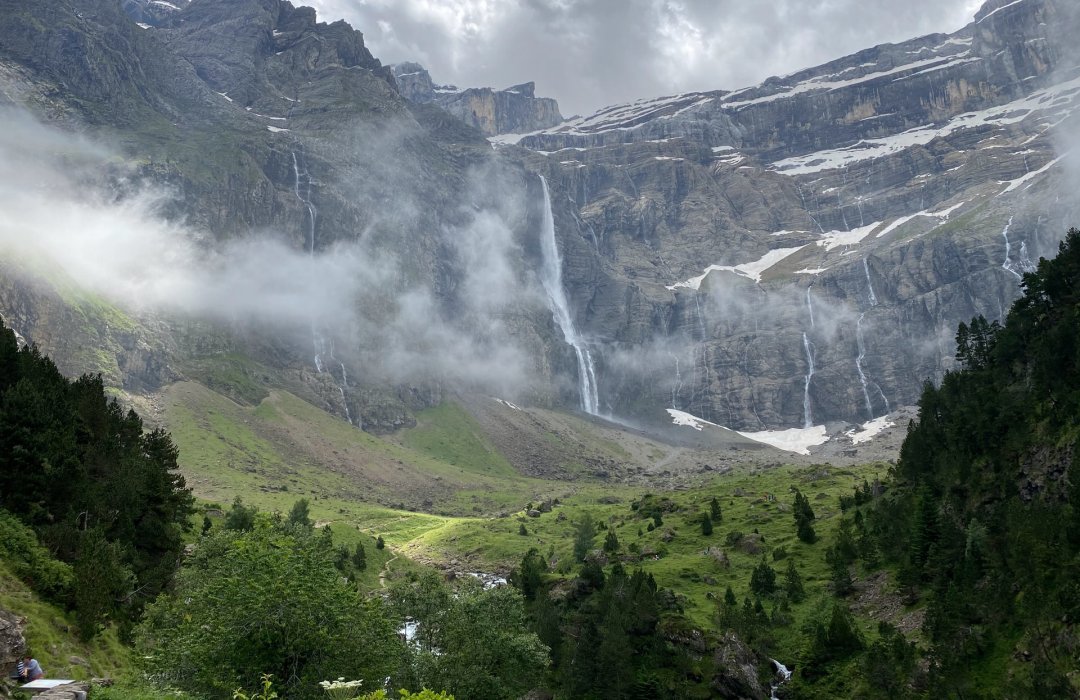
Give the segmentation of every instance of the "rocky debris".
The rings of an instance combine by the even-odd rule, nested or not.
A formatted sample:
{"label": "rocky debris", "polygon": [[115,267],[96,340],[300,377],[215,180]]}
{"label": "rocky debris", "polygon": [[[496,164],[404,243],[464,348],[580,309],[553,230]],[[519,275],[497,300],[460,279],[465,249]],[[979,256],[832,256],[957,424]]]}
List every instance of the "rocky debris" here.
{"label": "rocky debris", "polygon": [[730,632],[723,635],[713,653],[713,660],[717,670],[712,682],[712,687],[719,697],[753,700],[763,700],[769,696],[766,690],[761,684],[756,670],[761,660],[736,636]]}
{"label": "rocky debris", "polygon": [[466,124],[478,130],[486,136],[534,131],[553,127],[563,121],[557,101],[551,98],[535,97],[535,83],[529,82],[499,90],[488,88],[468,88],[460,89],[455,86],[434,84],[428,71],[418,63],[406,62],[391,66],[399,91],[409,101],[421,104],[434,103]]}
{"label": "rocky debris", "polygon": [[854,613],[876,620],[889,622],[907,636],[915,634],[921,629],[925,615],[925,608],[911,610],[901,593],[891,589],[892,584],[887,572],[879,571],[864,579],[855,580],[853,584],[854,590],[851,596],[851,608]]}
{"label": "rocky debris", "polygon": [[725,568],[730,568],[730,559],[724,551],[717,547],[711,546],[704,551],[705,556],[712,558],[717,564]]}
{"label": "rocky debris", "polygon": [[737,544],[738,549],[746,554],[755,555],[760,554],[763,550],[764,537],[758,533],[751,533],[743,535],[738,541]]}
{"label": "rocky debris", "polygon": [[85,682],[74,682],[53,688],[37,694],[34,696],[36,700],[86,700],[90,689],[90,684]]}
{"label": "rocky debris", "polygon": [[7,678],[15,669],[17,663],[22,657],[26,650],[26,641],[24,635],[26,619],[0,607],[0,678]]}

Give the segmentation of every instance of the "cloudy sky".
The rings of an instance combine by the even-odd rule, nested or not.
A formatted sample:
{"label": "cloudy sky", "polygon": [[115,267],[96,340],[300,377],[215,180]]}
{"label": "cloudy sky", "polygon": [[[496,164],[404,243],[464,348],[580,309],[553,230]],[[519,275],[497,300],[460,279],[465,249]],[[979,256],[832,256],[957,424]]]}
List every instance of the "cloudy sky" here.
{"label": "cloudy sky", "polygon": [[469,86],[504,87],[534,79],[539,95],[558,97],[563,114],[589,113],[604,105],[693,90],[734,89],[830,60],[882,42],[898,41],[933,32],[951,32],[965,25],[983,2],[973,0],[299,0],[315,6],[324,22],[344,18],[363,32],[371,52],[386,63],[414,60],[424,64],[437,82]]}

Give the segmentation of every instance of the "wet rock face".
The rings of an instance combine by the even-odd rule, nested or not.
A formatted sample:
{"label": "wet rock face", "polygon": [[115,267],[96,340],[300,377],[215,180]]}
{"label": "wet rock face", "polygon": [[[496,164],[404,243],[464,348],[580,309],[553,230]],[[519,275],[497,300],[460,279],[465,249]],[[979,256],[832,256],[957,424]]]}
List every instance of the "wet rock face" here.
{"label": "wet rock face", "polygon": [[1070,182],[1061,138],[1078,130],[1080,79],[1069,34],[1079,29],[1076,7],[1059,0],[990,3],[962,30],[872,49],[744,90],[683,95],[615,107],[516,140],[530,166],[548,174],[564,260],[565,282],[581,335],[589,339],[598,364],[601,406],[616,413],[663,419],[662,407],[680,409],[733,428],[756,430],[840,421],[861,422],[917,400],[923,383],[951,368],[956,324],[978,314],[1001,320],[1019,292],[1020,276],[1042,256],[1052,256],[1068,228],[1080,222],[1080,202]]}

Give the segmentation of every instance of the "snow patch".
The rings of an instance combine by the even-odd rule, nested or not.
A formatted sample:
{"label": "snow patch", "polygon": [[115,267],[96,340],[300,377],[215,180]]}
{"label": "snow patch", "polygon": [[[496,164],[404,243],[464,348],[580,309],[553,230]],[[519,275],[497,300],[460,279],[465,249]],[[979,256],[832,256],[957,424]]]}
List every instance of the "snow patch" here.
{"label": "snow patch", "polygon": [[289,129],[285,128],[280,128],[272,126],[266,126],[267,130],[273,133],[289,132]]}
{"label": "snow patch", "polygon": [[797,428],[782,430],[751,432],[736,431],[741,435],[752,440],[773,446],[779,449],[805,455],[810,455],[809,448],[823,444],[829,440],[826,426],[820,425],[807,428]]}
{"label": "snow patch", "polygon": [[882,416],[862,424],[859,428],[853,429],[844,434],[851,439],[853,444],[861,444],[869,441],[878,435],[887,428],[896,426],[890,419],[889,421],[888,416]]}
{"label": "snow patch", "polygon": [[925,145],[940,137],[945,137],[960,131],[988,125],[1003,126],[1018,123],[1036,114],[1064,119],[1077,109],[1077,98],[1080,93],[1080,76],[1006,104],[984,110],[958,115],[939,127],[932,125],[918,127],[896,134],[876,139],[865,139],[847,147],[822,151],[776,161],[769,167],[781,173],[794,176],[833,170],[849,165],[898,153],[912,147]]}
{"label": "snow patch", "polygon": [[874,223],[847,231],[831,231],[822,235],[820,239],[816,242],[818,246],[824,247],[826,251],[830,251],[838,247],[856,245],[864,239],[876,228],[882,223],[880,222],[874,222]]}
{"label": "snow patch", "polygon": [[1028,173],[1016,180],[1001,182],[998,184],[1009,184],[1000,194],[1005,194],[1014,191],[1029,182],[1046,172],[1069,154],[1067,153],[1051,161],[1040,169]]}
{"label": "snow patch", "polygon": [[781,248],[770,250],[762,257],[755,261],[734,266],[711,265],[699,276],[665,287],[669,290],[673,291],[680,287],[698,290],[706,277],[713,271],[727,271],[752,280],[756,283],[760,282],[763,273],[786,258],[803,249],[805,245],[791,248]]}

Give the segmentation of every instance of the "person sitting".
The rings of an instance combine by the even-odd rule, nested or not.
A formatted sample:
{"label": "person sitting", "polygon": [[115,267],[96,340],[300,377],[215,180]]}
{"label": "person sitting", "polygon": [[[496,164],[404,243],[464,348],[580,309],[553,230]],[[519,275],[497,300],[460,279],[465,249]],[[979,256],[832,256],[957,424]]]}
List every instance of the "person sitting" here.
{"label": "person sitting", "polygon": [[44,677],[44,672],[38,661],[26,655],[23,659],[18,662],[17,667],[18,675],[21,682],[28,683]]}

